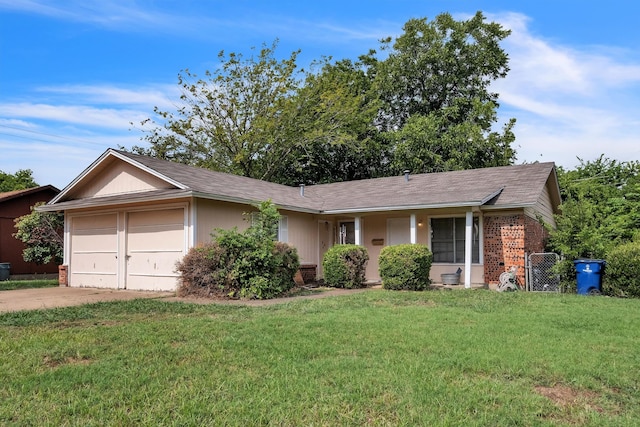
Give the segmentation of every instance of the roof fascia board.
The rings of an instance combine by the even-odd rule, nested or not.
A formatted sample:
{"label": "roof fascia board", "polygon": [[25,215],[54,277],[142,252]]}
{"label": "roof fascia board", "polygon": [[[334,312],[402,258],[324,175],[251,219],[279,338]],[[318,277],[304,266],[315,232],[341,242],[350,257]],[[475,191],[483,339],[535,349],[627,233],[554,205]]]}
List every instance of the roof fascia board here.
{"label": "roof fascia board", "polygon": [[[210,200],[221,201],[242,204],[249,205],[254,204],[259,202],[259,200],[252,200],[241,198],[204,193],[198,192],[193,192],[193,197]],[[275,203],[280,209],[304,213],[319,214],[323,212],[321,210],[290,205],[286,205]]]}
{"label": "roof fascia board", "polygon": [[495,205],[484,205],[479,208],[484,211],[496,210],[513,209],[517,209],[522,208],[531,207],[536,205],[536,203],[532,202],[528,203],[518,203]]}
{"label": "roof fascia board", "polygon": [[482,202],[476,201],[471,202],[457,203],[454,204],[450,203],[415,205],[384,206],[382,207],[358,208],[346,209],[332,209],[320,211],[324,214],[336,214],[359,213],[384,212],[407,210],[413,210],[434,209],[445,208],[468,207],[473,207],[480,206]]}
{"label": "roof fascia board", "polygon": [[[38,211],[46,212],[65,211],[90,208],[98,206],[110,206],[131,204],[143,202],[150,202],[170,200],[178,198],[183,198],[192,196],[192,192],[186,191],[178,194],[174,193],[161,195],[154,195],[145,197],[143,192],[139,197],[124,200],[101,198],[85,199],[91,201],[88,203],[82,201],[74,200],[53,205],[53,204],[40,205],[35,208]],[[91,202],[96,200],[96,204]]]}

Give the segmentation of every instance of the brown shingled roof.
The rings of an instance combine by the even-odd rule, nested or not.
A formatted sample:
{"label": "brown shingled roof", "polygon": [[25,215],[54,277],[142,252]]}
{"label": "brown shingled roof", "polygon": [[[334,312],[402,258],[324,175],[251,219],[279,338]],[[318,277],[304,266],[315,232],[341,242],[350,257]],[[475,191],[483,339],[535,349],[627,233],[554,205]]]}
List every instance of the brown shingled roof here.
{"label": "brown shingled roof", "polygon": [[[101,158],[112,154],[138,165],[161,177],[180,184],[181,189],[162,191],[165,198],[174,191],[176,196],[188,194],[198,197],[247,203],[268,199],[285,209],[327,213],[375,211],[418,208],[463,206],[522,207],[534,205],[542,193],[551,175],[556,186],[554,163],[539,163],[448,172],[410,175],[408,181],[402,176],[306,186],[303,198],[298,187],[291,187],[250,178],[222,173],[116,150],[108,150]],[[61,201],[53,204],[73,206],[73,201]],[[117,202],[121,196],[112,196],[113,202]]]}
{"label": "brown shingled roof", "polygon": [[0,192],[0,201],[4,201],[18,197],[38,192],[44,190],[50,189],[56,192],[60,191],[55,187],[51,185],[46,185],[44,186],[34,187],[26,189],[17,190],[6,192]]}

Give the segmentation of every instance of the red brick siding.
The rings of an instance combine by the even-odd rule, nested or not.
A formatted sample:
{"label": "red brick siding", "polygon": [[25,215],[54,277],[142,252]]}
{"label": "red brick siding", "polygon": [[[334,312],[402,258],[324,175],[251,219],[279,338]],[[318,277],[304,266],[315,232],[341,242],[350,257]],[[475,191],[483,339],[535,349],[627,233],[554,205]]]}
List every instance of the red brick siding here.
{"label": "red brick siding", "polygon": [[485,216],[483,220],[484,228],[484,259],[485,281],[489,283],[498,283],[500,274],[515,265],[518,269],[517,273],[519,284],[524,287],[525,281],[525,257],[527,253],[543,252],[548,234],[545,228],[536,220],[522,214],[500,216]]}
{"label": "red brick siding", "polygon": [[488,283],[498,283],[500,274],[514,265],[518,267],[517,273],[519,283],[524,286],[525,269],[525,220],[523,214],[513,214],[515,215],[495,216],[485,216],[483,220],[484,236],[484,259],[485,281]]}
{"label": "red brick siding", "polygon": [[538,221],[525,215],[525,251],[527,254],[544,252],[548,236],[548,232],[544,226]]}

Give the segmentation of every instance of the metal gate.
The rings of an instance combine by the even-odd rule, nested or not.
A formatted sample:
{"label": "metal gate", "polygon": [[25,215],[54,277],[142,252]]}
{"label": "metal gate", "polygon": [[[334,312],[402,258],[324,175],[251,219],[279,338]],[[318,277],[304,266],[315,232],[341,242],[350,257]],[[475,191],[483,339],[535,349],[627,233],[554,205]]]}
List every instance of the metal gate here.
{"label": "metal gate", "polygon": [[541,292],[556,292],[560,291],[560,276],[552,270],[559,260],[559,256],[554,253],[533,253],[525,257],[526,265],[526,288],[528,291]]}

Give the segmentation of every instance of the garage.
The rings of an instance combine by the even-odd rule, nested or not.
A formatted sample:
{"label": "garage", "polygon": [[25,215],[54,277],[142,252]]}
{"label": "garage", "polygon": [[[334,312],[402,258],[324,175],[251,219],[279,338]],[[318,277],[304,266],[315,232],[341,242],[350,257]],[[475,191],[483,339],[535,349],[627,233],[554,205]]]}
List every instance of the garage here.
{"label": "garage", "polygon": [[163,290],[172,291],[176,289],[177,275],[175,271],[175,264],[185,255],[185,217],[184,208],[173,208],[160,210],[133,212],[127,213],[126,241],[126,285],[127,289],[146,290]]}
{"label": "garage", "polygon": [[186,248],[185,207],[175,207],[155,210],[125,211],[99,214],[71,216],[70,221],[70,252],[69,285],[76,287],[92,287],[136,290],[175,291],[177,282],[176,263],[184,256]]}
{"label": "garage", "polygon": [[71,220],[70,241],[71,265],[69,281],[73,286],[84,287],[118,288],[118,217],[117,212],[97,215],[83,216],[74,216]]}

